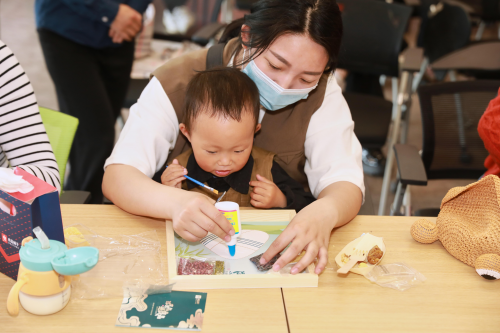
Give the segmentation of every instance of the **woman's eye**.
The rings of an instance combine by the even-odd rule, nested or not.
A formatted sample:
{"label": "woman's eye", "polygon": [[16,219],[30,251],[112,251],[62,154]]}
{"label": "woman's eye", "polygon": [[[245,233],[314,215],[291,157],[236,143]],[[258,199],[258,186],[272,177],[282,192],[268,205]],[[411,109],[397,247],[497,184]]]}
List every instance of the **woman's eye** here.
{"label": "woman's eye", "polygon": [[304,83],[309,84],[313,83],[311,82],[313,81],[308,81],[304,79],[301,79]]}
{"label": "woman's eye", "polygon": [[270,67],[271,67],[276,70],[280,70],[281,69],[275,66],[271,63],[269,62]]}

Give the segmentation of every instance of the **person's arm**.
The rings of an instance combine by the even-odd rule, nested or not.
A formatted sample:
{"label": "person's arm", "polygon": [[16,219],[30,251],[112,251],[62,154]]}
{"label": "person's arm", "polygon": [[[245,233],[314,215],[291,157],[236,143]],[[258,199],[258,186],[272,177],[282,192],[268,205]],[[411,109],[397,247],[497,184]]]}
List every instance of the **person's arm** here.
{"label": "person's arm", "polygon": [[13,167],[17,166],[43,180],[49,184],[61,190],[58,166],[42,121],[33,89],[27,76],[13,53],[4,43],[0,41],[0,143],[1,149],[5,155],[0,157],[0,165]]}
{"label": "person's arm", "polygon": [[167,159],[170,149],[174,147],[179,130],[177,117],[172,105],[158,80],[153,78],[142,93],[136,104],[132,106],[129,117],[115,146],[112,154],[105,163],[105,171],[102,188],[104,195],[120,208],[134,214],[172,220],[174,224],[174,230],[182,237],[190,241],[200,240],[210,231],[223,239],[229,234],[234,234],[234,230],[231,225],[214,206],[212,200],[201,194],[185,191],[157,183],[151,179],[157,170],[163,167],[163,163]]}
{"label": "person's arm", "polygon": [[281,234],[264,254],[261,263],[265,263],[291,243],[289,247],[275,264],[273,269],[278,270],[291,261],[306,248],[306,254],[292,269],[293,274],[300,272],[306,267],[317,257],[316,273],[321,273],[328,261],[328,245],[331,232],[334,227],[342,226],[352,220],[360,209],[364,192],[363,174],[361,159],[361,146],[354,133],[354,125],[346,102],[337,83],[333,80],[329,81],[322,106],[315,113],[311,119],[307,132],[305,146],[306,161],[305,170],[311,191],[319,199],[300,211]]}

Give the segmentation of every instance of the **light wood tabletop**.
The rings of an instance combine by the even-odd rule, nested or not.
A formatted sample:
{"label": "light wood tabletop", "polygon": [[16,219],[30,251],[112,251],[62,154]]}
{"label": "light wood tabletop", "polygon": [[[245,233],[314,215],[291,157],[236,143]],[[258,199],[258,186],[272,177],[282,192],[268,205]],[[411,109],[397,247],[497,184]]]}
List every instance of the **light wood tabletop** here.
{"label": "light wood tabletop", "polygon": [[[251,289],[209,290],[205,312],[203,332],[288,332],[281,289]],[[0,329],[1,333],[14,332],[49,332],[53,333],[62,332],[109,332],[114,331],[129,332],[127,328],[114,327],[121,303],[122,298],[116,298],[97,300],[83,300],[77,301],[71,300],[67,307],[60,312],[50,316],[38,316],[30,314],[21,308],[18,317],[10,317],[6,310],[6,299],[14,281],[0,273],[0,298],[4,303],[0,308]],[[114,206],[108,205],[61,205],[64,226],[80,223],[100,235],[109,236],[120,234],[128,235],[137,234],[151,230],[156,230],[162,245],[162,258],[166,258],[165,229],[165,221],[131,215]],[[134,328],[133,331],[152,332],[149,328]]]}
{"label": "light wood tabletop", "polygon": [[[500,332],[500,281],[488,281],[478,275],[472,267],[467,266],[450,255],[438,241],[432,244],[420,244],[413,240],[409,232],[411,224],[419,217],[396,217],[358,216],[347,225],[335,230],[332,235],[329,251],[330,259],[333,267],[320,275],[318,288],[291,288],[283,290],[290,332],[478,332]],[[381,264],[400,262],[406,263],[423,274],[427,279],[424,283],[402,292],[394,289],[380,287],[363,277],[352,272],[345,276],[337,276],[334,258],[344,246],[365,232],[369,232],[376,236],[383,237],[386,245],[386,254]]]}

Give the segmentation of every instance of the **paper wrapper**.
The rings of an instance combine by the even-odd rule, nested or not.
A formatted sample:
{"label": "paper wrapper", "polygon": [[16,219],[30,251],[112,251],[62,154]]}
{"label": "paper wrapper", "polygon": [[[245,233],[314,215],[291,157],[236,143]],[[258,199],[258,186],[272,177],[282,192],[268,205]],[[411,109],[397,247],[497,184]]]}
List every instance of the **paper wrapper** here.
{"label": "paper wrapper", "polygon": [[371,271],[375,266],[381,262],[386,253],[386,249],[385,244],[382,237],[377,237],[367,233],[354,240],[348,244],[339,252],[335,258],[335,261],[340,268],[348,261],[342,260],[344,254],[348,256],[352,254],[353,250],[363,237],[369,237],[369,246],[366,247],[372,248],[377,245],[383,252],[383,255],[379,262],[375,265],[365,262],[366,266],[361,268],[359,263],[354,266],[350,271],[357,274],[364,275]]}

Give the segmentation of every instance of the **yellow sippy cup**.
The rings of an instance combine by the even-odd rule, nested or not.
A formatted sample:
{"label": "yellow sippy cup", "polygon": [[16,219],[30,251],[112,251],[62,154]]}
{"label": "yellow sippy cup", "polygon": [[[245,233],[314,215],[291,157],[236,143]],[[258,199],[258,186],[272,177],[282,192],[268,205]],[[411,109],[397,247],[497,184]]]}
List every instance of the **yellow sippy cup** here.
{"label": "yellow sippy cup", "polygon": [[47,315],[55,313],[63,309],[69,301],[71,293],[71,276],[83,273],[91,269],[98,263],[99,251],[93,247],[81,247],[68,250],[65,244],[54,240],[49,240],[42,229],[38,227],[32,230],[38,238],[26,237],[19,252],[21,262],[19,266],[18,277],[8,296],[7,303],[7,309],[10,315],[17,315],[19,311],[19,301],[25,310],[36,315]]}

